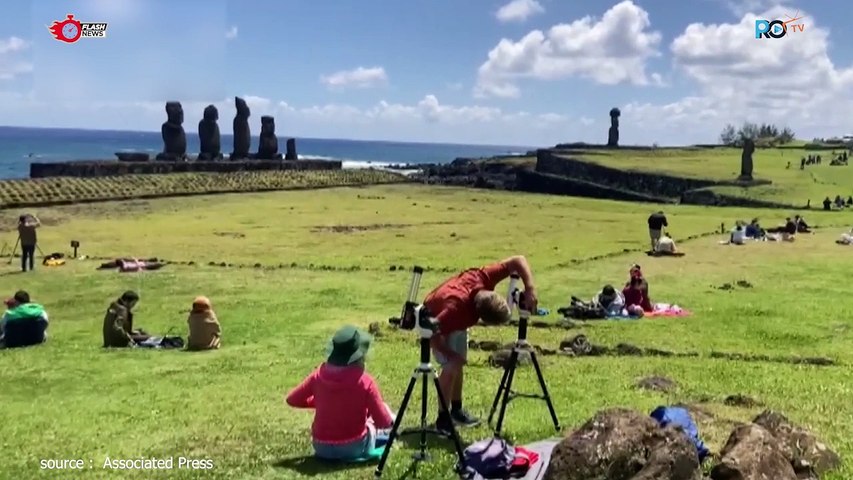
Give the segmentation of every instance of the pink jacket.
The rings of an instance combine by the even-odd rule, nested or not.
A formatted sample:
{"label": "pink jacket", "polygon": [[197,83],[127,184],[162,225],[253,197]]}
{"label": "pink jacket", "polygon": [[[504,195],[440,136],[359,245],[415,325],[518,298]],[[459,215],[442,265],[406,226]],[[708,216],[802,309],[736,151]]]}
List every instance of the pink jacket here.
{"label": "pink jacket", "polygon": [[314,408],[315,414],[311,432],[315,442],[327,444],[344,444],[359,440],[367,433],[367,419],[371,418],[378,429],[391,428],[393,420],[385,406],[377,385],[372,377],[364,371],[363,366],[357,365],[342,367],[329,365],[324,363],[286,396],[286,404],[296,408]]}

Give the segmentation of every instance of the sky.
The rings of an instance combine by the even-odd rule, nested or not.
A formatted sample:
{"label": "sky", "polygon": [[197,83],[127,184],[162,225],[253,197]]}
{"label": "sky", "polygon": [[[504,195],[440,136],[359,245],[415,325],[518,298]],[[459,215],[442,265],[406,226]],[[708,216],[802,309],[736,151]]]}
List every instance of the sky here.
{"label": "sky", "polygon": [[[799,4],[765,0],[626,0],[621,2],[561,0],[379,0],[342,1],[274,0],[33,0],[6,3],[0,22],[0,125],[158,131],[165,118],[164,102],[175,99],[184,105],[186,131],[194,132],[206,104],[218,106],[222,133],[230,133],[236,95],[246,99],[252,111],[252,131],[259,131],[260,115],[274,115],[279,136],[508,145],[552,145],[559,142],[606,142],[610,108],[620,108],[620,144],[671,145],[715,142],[726,123],[764,122],[791,127],[800,139],[853,134],[853,49],[848,24],[853,4],[840,0],[813,0]],[[83,38],[69,45],[53,38],[47,27],[69,14],[82,22],[107,22],[106,38]],[[755,21],[803,17],[781,38],[755,38]]]}

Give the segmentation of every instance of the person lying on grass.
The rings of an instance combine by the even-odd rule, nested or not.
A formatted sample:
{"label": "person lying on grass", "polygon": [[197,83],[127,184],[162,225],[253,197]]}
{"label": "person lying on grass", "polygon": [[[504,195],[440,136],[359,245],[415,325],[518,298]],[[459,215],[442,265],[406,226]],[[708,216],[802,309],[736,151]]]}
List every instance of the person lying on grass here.
{"label": "person lying on grass", "polygon": [[336,332],[331,342],[330,352],[326,361],[322,364],[286,396],[286,404],[294,408],[315,409],[312,427],[313,446],[317,457],[330,460],[353,461],[367,458],[374,449],[387,443],[388,433],[380,431],[390,429],[395,419],[389,407],[384,403],[376,382],[365,370],[365,358],[372,339],[368,334],[352,326],[344,326]]}
{"label": "person lying on grass", "polygon": [[632,277],[628,285],[623,289],[622,294],[625,300],[626,307],[629,311],[636,312],[638,308],[644,312],[652,312],[654,309],[644,287],[644,281],[642,277]]}
{"label": "person lying on grass", "polygon": [[104,347],[115,347],[119,348],[130,347],[149,339],[151,337],[142,330],[133,330],[133,315],[132,310],[139,300],[138,293],[131,291],[126,291],[120,298],[110,304],[105,315],[103,325],[103,333]]}
{"label": "person lying on grass", "polygon": [[15,348],[36,345],[44,342],[47,338],[48,317],[47,313],[42,305],[31,302],[28,292],[22,290],[15,293],[13,297],[5,301],[7,310],[0,319],[0,348]]}
{"label": "person lying on grass", "polygon": [[643,311],[641,307],[634,305],[629,308],[626,304],[624,295],[618,291],[611,285],[606,285],[592,300],[593,306],[603,309],[607,317],[622,317],[626,316],[643,317]]}
{"label": "person lying on grass", "polygon": [[221,337],[221,327],[216,315],[212,308],[210,301],[207,297],[199,296],[193,301],[192,308],[187,320],[189,329],[187,349],[195,351],[217,349],[220,347]]}
{"label": "person lying on grass", "polygon": [[494,290],[499,283],[515,272],[521,277],[525,288],[525,304],[530,312],[537,312],[537,296],[530,267],[524,256],[515,256],[490,265],[466,270],[444,282],[427,295],[424,304],[437,321],[437,331],[430,340],[436,360],[441,366],[439,381],[445,400],[450,402],[450,411],[447,405],[440,405],[436,428],[443,432],[449,432],[453,422],[466,426],[476,426],[480,421],[466,412],[462,406],[463,382],[463,368],[467,362],[468,330],[481,320],[487,324],[503,324],[510,320],[511,311],[506,299]]}

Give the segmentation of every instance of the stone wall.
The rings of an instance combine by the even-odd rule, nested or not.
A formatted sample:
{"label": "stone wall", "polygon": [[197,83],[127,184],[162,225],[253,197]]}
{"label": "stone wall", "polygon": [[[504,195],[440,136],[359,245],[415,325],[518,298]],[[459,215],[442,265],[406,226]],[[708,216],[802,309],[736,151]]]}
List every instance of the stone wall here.
{"label": "stone wall", "polygon": [[583,197],[624,201],[659,203],[675,203],[672,199],[659,197],[621,189],[573,178],[552,174],[528,171],[519,171],[516,175],[515,190],[537,193]]}
{"label": "stone wall", "polygon": [[683,192],[680,202],[684,204],[724,207],[770,208],[799,209],[806,208],[803,206],[797,206],[780,203],[721,194],[715,192],[706,188]]}
{"label": "stone wall", "polygon": [[564,156],[560,152],[548,149],[537,150],[537,157],[536,172],[556,175],[597,184],[619,190],[634,192],[658,198],[664,197],[674,199],[680,198],[685,191],[706,187],[723,184],[712,180],[683,178],[659,174],[622,170]]}
{"label": "stone wall", "polygon": [[199,161],[183,162],[150,161],[146,162],[136,162],[101,160],[86,160],[82,161],[43,163],[30,163],[30,178],[59,177],[95,177],[134,174],[155,174],[196,172],[227,173],[245,171],[278,170],[340,170],[343,162],[337,161],[315,160],[281,161],[275,160],[220,161],[212,162]]}

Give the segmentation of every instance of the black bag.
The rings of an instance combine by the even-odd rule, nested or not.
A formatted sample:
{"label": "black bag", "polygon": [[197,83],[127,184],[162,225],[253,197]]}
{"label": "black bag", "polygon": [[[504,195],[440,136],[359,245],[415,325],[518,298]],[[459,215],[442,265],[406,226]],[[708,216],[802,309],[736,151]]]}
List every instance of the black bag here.
{"label": "black bag", "polygon": [[564,317],[579,320],[589,320],[602,319],[606,318],[606,312],[603,307],[587,302],[582,301],[576,297],[572,297],[570,306],[559,309],[558,312],[564,315]]}
{"label": "black bag", "polygon": [[183,339],[179,336],[164,336],[160,342],[160,348],[169,349],[175,349],[175,348],[179,349],[184,347],[184,343]]}

